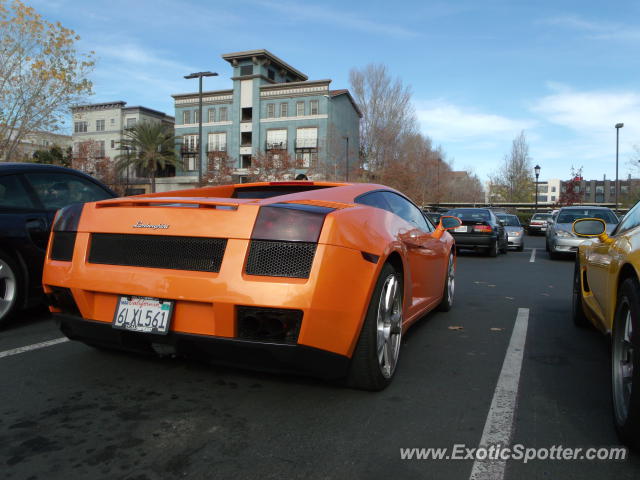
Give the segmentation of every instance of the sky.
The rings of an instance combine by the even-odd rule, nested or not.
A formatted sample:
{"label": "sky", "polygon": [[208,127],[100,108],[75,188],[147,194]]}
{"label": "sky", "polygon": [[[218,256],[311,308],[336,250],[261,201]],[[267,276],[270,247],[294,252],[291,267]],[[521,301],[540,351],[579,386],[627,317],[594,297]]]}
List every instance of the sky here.
{"label": "sky", "polygon": [[184,80],[184,74],[210,69],[221,76],[205,79],[205,90],[231,89],[231,68],[220,56],[225,53],[265,48],[313,79],[332,78],[332,88],[349,88],[349,70],[373,63],[385,63],[390,73],[412,88],[414,109],[422,132],[443,149],[455,169],[471,169],[484,180],[498,170],[515,137],[523,130],[528,141],[533,164],[541,167],[540,179],[569,178],[571,167],[581,168],[586,179],[615,178],[616,123],[625,123],[620,132],[619,176],[640,175],[640,103],[640,2],[621,0],[615,3],[592,0],[486,1],[482,0],[418,1],[396,1],[184,0],[111,0],[103,3],[72,0],[23,0],[50,21],[58,21],[80,35],[79,49],[96,52],[97,64],[91,76],[95,94],[87,99],[91,102],[120,100],[174,114],[171,94],[196,91],[198,80]]}

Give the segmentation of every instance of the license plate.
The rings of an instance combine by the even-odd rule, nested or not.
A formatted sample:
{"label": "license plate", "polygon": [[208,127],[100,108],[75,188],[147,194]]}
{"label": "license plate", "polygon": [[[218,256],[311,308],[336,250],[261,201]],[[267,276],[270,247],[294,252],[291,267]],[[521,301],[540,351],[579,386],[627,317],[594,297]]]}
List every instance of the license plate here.
{"label": "license plate", "polygon": [[120,296],[113,319],[112,326],[113,328],[131,331],[164,335],[168,332],[173,310],[173,301],[148,297],[128,296]]}
{"label": "license plate", "polygon": [[464,233],[468,231],[468,227],[466,226],[460,226],[454,229],[456,230],[453,231],[457,232]]}

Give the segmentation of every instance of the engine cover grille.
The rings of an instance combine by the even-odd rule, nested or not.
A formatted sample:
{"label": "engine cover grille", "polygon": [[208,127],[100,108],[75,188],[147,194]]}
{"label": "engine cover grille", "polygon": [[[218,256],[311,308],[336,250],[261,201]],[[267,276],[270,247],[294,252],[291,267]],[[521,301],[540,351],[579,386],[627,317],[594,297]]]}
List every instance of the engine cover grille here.
{"label": "engine cover grille", "polygon": [[219,272],[227,243],[227,239],[175,236],[137,235],[121,234],[93,233],[91,237],[91,243],[88,263],[156,268],[180,270],[215,272]]}
{"label": "engine cover grille", "polygon": [[308,278],[309,276],[315,253],[317,247],[317,243],[258,240],[252,240],[250,246],[249,254],[246,269],[246,273],[252,275],[285,277],[296,278]]}

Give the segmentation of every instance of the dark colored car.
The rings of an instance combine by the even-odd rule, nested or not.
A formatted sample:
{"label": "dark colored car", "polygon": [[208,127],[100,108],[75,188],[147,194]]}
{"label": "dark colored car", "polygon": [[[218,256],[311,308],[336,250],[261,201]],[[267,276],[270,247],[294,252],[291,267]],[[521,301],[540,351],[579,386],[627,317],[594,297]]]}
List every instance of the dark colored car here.
{"label": "dark colored car", "polygon": [[483,208],[458,208],[447,211],[444,215],[458,217],[462,221],[462,225],[454,230],[450,231],[456,242],[456,248],[467,248],[479,250],[483,250],[490,256],[494,257],[498,255],[498,252],[507,253],[508,247],[508,239],[506,230],[497,218],[495,213],[489,209]]}
{"label": "dark colored car", "polygon": [[42,283],[42,271],[51,225],[57,210],[67,205],[116,197],[115,193],[92,177],[71,169],[50,165],[23,163],[1,163],[0,168],[0,324],[7,320],[13,313],[23,308],[35,305],[43,299]]}
{"label": "dark colored car", "polygon": [[430,220],[433,225],[438,225],[439,222],[442,215],[442,213],[436,212],[424,212],[424,215]]}

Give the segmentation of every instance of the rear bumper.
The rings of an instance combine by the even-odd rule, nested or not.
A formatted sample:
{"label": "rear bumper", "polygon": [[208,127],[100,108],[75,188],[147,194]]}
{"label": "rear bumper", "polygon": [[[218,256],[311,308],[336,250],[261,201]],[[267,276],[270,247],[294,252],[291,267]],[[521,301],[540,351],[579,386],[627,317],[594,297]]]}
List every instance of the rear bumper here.
{"label": "rear bumper", "polygon": [[455,241],[457,247],[468,248],[488,248],[496,241],[497,237],[491,235],[469,234],[453,234]]}
{"label": "rear bumper", "polygon": [[529,225],[527,229],[529,233],[542,233],[546,232],[547,228],[545,225]]}
{"label": "rear bumper", "polygon": [[347,374],[350,361],[349,357],[302,345],[278,344],[181,333],[171,331],[166,335],[159,335],[125,331],[112,328],[110,323],[94,321],[67,314],[54,314],[54,318],[65,335],[72,340],[82,341],[91,345],[117,349],[139,353],[176,355],[210,361],[220,364],[229,365],[263,371],[294,373],[324,378],[342,378]]}
{"label": "rear bumper", "polygon": [[508,245],[509,247],[520,248],[523,244],[523,235],[519,235],[521,236],[508,236]]}

